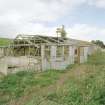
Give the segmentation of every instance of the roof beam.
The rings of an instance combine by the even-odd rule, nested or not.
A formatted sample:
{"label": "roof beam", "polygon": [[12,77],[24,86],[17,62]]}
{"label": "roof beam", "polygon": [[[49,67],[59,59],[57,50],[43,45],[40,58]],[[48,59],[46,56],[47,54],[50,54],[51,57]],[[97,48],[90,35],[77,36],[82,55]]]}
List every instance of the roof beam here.
{"label": "roof beam", "polygon": [[52,43],[46,39],[43,38],[39,36],[35,36],[38,38],[43,41],[47,42],[48,43]]}

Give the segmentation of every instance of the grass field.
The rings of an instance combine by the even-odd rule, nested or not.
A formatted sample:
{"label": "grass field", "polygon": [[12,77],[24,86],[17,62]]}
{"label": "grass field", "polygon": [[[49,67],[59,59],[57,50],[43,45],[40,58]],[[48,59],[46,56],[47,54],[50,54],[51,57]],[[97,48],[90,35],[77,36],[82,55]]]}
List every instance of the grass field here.
{"label": "grass field", "polygon": [[9,75],[0,80],[0,105],[105,105],[105,53],[97,52],[97,53],[93,55],[90,57],[89,58],[87,63],[78,65],[71,65],[73,66],[67,68],[67,70],[63,71],[58,71],[52,70],[41,73],[34,73],[20,72],[16,74]]}
{"label": "grass field", "polygon": [[12,39],[4,38],[0,38],[0,46],[4,46],[10,44],[11,40]]}

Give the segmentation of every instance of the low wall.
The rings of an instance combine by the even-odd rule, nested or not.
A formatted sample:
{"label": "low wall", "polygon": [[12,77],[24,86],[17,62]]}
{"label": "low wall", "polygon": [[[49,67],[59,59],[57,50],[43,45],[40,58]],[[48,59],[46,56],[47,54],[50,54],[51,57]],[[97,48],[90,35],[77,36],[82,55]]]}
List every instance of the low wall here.
{"label": "low wall", "polygon": [[7,71],[8,67],[5,61],[6,60],[2,58],[1,60],[0,58],[0,73],[5,74],[3,75],[7,75]]}
{"label": "low wall", "polygon": [[53,58],[49,60],[48,61],[45,57],[43,64],[43,70],[51,69],[64,70],[68,65],[73,64],[74,64],[74,58],[75,57],[71,56],[66,58],[62,57],[59,57]]}
{"label": "low wall", "polygon": [[1,59],[0,60],[0,72],[6,75],[10,73],[15,73],[19,71],[25,71],[23,70],[28,71],[40,71],[41,69],[41,64],[39,60],[33,57],[32,58],[24,56],[18,57],[12,57],[8,56],[10,57],[5,57]]}

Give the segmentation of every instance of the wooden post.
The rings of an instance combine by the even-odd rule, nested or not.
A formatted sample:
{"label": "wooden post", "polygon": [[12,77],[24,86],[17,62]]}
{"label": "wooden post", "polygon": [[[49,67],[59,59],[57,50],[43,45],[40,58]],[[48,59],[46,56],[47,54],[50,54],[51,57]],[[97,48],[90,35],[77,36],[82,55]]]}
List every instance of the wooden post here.
{"label": "wooden post", "polygon": [[65,51],[65,47],[63,46],[62,46],[62,55],[63,59],[65,55],[64,53]]}
{"label": "wooden post", "polygon": [[24,57],[26,55],[25,52],[25,45],[24,48]]}
{"label": "wooden post", "polygon": [[29,47],[29,54],[28,54],[30,57],[30,44]]}
{"label": "wooden post", "polygon": [[41,45],[41,70],[45,70],[46,69],[45,66],[45,61],[44,63],[45,59],[44,61],[45,51],[45,45]]}
{"label": "wooden post", "polygon": [[6,48],[4,48],[4,56],[6,56]]}
{"label": "wooden post", "polygon": [[15,56],[14,49],[14,47],[12,47],[13,52],[13,56]]}
{"label": "wooden post", "polygon": [[78,47],[78,52],[77,50],[78,56],[78,64],[80,64],[80,47]]}
{"label": "wooden post", "polygon": [[7,47],[6,54],[8,57],[9,53],[9,48]]}

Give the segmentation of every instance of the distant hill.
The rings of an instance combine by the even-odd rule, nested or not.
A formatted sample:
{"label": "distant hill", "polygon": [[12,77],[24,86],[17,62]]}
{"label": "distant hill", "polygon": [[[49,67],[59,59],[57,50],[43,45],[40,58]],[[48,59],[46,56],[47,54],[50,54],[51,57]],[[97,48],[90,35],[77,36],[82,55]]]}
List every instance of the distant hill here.
{"label": "distant hill", "polygon": [[5,38],[0,38],[0,46],[5,46],[10,44],[12,40],[13,39]]}

